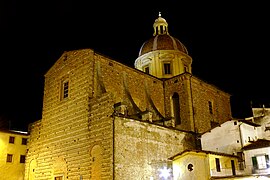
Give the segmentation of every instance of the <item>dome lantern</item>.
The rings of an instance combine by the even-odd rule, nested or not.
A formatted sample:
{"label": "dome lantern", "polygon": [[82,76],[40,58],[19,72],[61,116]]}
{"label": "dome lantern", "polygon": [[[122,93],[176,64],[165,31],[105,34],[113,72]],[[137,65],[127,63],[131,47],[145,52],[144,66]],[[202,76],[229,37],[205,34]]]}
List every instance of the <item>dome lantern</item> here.
{"label": "dome lantern", "polygon": [[159,16],[155,21],[153,25],[154,31],[153,37],[154,36],[164,34],[169,34],[168,31],[168,24],[165,19],[161,17],[161,12],[159,12]]}

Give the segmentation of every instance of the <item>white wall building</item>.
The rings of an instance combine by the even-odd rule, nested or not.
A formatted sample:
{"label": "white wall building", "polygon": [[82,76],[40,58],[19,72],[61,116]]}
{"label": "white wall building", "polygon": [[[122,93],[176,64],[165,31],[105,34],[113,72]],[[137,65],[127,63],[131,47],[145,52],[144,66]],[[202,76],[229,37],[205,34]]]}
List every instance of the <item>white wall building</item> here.
{"label": "white wall building", "polygon": [[270,174],[270,170],[269,168],[270,166],[269,162],[270,146],[270,142],[269,140],[265,140],[261,139],[243,148],[245,155],[245,172],[249,174],[249,173],[256,174],[262,174],[260,175],[266,174],[266,175]]}
{"label": "white wall building", "polygon": [[228,121],[201,135],[201,140],[202,150],[230,154],[239,156],[239,164],[240,174],[244,176],[246,175],[250,175],[253,177],[265,176],[269,176],[270,174],[269,156],[270,152],[270,127],[269,121],[270,119],[270,110],[263,108],[254,108],[253,111],[253,117],[247,118],[243,120],[236,119]]}
{"label": "white wall building", "polygon": [[249,142],[251,141],[255,141],[260,138],[262,138],[263,137],[259,137],[259,133],[257,133],[261,131],[261,126],[252,122],[245,120],[230,120],[218,126],[210,131],[203,134],[202,133],[201,139],[202,149],[204,150],[233,154],[237,155],[237,153],[241,152],[243,147],[251,143]]}

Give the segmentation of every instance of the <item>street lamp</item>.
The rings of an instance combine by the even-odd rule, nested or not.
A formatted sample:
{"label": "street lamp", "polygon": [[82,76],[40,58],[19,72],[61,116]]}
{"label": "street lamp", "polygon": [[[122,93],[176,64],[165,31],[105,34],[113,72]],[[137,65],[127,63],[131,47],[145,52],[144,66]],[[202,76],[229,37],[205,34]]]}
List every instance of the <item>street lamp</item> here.
{"label": "street lamp", "polygon": [[160,177],[161,177],[166,180],[170,177],[171,173],[171,169],[164,166],[163,168],[159,170],[160,172]]}

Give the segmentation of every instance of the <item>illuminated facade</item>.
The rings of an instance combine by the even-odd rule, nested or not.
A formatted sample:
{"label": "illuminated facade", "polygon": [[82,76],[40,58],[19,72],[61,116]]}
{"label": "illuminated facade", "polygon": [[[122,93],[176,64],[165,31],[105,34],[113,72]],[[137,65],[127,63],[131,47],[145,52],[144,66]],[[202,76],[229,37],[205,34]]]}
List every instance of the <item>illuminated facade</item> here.
{"label": "illuminated facade", "polygon": [[0,179],[7,180],[22,180],[24,179],[25,159],[27,148],[27,142],[28,136],[27,132],[16,131],[8,130],[0,130]]}
{"label": "illuminated facade", "polygon": [[[139,56],[135,61],[135,68],[131,68],[98,53],[91,49],[84,49],[65,52],[60,57],[45,75],[42,119],[29,125],[30,137],[26,162],[25,179],[30,180],[47,179],[51,180],[76,179],[115,179],[119,180],[126,179],[159,179],[161,169],[172,169],[172,163],[168,158],[187,149],[199,149],[200,145],[197,139],[197,134],[208,131],[215,126],[231,119],[230,95],[216,87],[192,75],[191,66],[192,60],[183,44],[168,33],[168,25],[165,19],[159,16],[154,23],[154,32],[153,37],[142,45]],[[172,173],[166,175],[167,178],[172,178]]]}
{"label": "illuminated facade", "polygon": [[172,157],[173,163],[173,170],[174,180],[189,180],[196,179],[205,180],[214,179],[214,177],[220,178],[223,177],[232,177],[238,174],[239,169],[238,162],[238,156],[229,154],[215,152],[209,151],[197,150],[187,150],[183,152]]}

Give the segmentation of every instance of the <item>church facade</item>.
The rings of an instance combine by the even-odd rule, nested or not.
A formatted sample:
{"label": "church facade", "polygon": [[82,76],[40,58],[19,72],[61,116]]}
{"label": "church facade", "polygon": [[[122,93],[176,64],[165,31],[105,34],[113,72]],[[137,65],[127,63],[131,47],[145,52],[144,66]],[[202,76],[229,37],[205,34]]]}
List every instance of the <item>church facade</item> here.
{"label": "church facade", "polygon": [[129,67],[90,49],[84,49],[65,52],[45,74],[42,119],[29,125],[29,131],[30,135],[25,169],[25,179],[34,180],[47,179],[51,180],[82,179],[122,179],[158,179],[161,174],[161,169],[170,169],[172,164],[169,158],[176,154],[188,149],[200,149],[199,135],[222,123],[231,119],[230,95],[216,87],[192,75],[192,59],[188,54],[187,48],[177,39],[169,34],[167,21],[159,15],[153,24],[154,30],[153,36],[141,46],[139,55],[134,64],[135,68]]}

